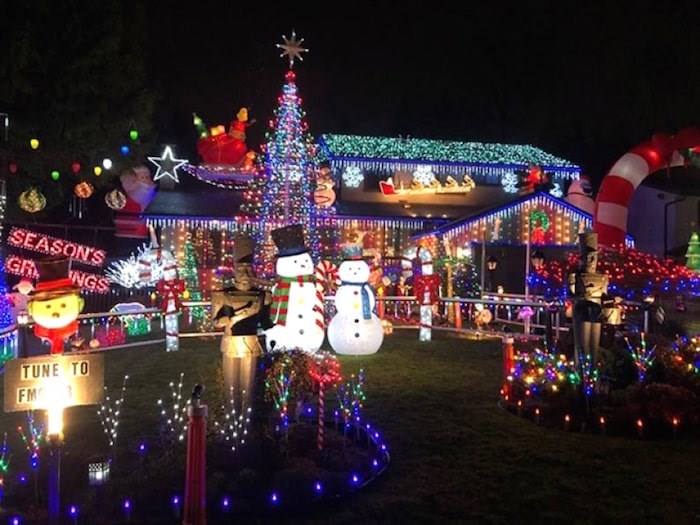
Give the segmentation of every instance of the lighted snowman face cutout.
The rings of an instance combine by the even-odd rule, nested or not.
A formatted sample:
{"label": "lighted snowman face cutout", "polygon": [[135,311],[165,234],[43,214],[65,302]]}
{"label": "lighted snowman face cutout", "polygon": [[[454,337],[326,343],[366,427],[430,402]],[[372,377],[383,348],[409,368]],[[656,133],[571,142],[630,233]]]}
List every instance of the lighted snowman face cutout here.
{"label": "lighted snowman face cutout", "polygon": [[66,294],[61,294],[55,297],[44,299],[35,299],[28,303],[28,310],[37,324],[49,329],[56,329],[65,327],[76,320],[84,305],[84,300],[76,293],[68,293]]}

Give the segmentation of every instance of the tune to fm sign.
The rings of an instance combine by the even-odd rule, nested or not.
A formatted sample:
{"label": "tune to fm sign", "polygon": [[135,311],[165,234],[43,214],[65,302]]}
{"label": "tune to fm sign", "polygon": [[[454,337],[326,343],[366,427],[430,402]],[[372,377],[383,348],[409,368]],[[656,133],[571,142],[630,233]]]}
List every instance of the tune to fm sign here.
{"label": "tune to fm sign", "polygon": [[[49,395],[57,395],[62,397],[69,406],[73,397],[73,388],[70,381],[59,381],[64,377],[63,368],[58,362],[48,363],[26,364],[20,366],[20,381],[43,381],[39,386],[17,387],[17,404],[31,403],[36,404],[45,404]],[[90,368],[88,360],[68,363],[68,378],[88,376]]]}
{"label": "tune to fm sign", "polygon": [[50,404],[58,402],[66,406],[98,404],[102,401],[104,385],[104,363],[103,356],[98,354],[74,356],[67,355],[47,357],[45,356],[11,360],[6,363],[4,392],[5,412],[46,408]]}

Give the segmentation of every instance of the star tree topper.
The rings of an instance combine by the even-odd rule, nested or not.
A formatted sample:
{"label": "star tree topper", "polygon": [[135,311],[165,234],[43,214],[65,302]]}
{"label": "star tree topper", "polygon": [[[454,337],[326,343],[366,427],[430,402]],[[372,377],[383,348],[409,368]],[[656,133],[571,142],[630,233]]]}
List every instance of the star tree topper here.
{"label": "star tree topper", "polygon": [[276,44],[276,47],[283,50],[280,57],[288,56],[290,69],[293,69],[294,61],[297,57],[300,61],[304,61],[300,53],[308,52],[308,49],[301,46],[304,40],[303,38],[297,41],[296,36],[294,29],[289,40],[284,34],[283,37],[284,44]]}
{"label": "star tree topper", "polygon": [[154,182],[166,176],[170,177],[174,182],[179,183],[177,169],[188,163],[186,159],[175,159],[173,153],[171,146],[166,146],[160,157],[148,157],[148,160],[158,168],[153,178]]}

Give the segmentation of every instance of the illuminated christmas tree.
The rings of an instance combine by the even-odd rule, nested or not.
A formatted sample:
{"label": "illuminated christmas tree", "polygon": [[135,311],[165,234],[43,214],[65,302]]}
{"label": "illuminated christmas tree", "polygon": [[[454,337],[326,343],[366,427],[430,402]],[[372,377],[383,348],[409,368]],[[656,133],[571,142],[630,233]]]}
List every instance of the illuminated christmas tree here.
{"label": "illuminated christmas tree", "polygon": [[686,255],[687,261],[686,266],[690,269],[697,271],[700,271],[700,237],[697,232],[693,232],[690,238]]}
{"label": "illuminated christmas tree", "polygon": [[[10,302],[8,296],[8,292],[5,274],[5,254],[1,244],[0,246],[0,329],[13,324],[13,319]],[[5,182],[3,179],[0,183],[0,237],[2,237],[2,226],[5,216],[7,202]]]}
{"label": "illuminated christmas tree", "polygon": [[294,58],[299,58],[304,49],[293,33],[291,39],[285,38],[285,44],[279,46],[290,59],[290,68],[285,77],[285,82],[270,126],[264,151],[264,168],[262,172],[263,181],[256,180],[251,190],[252,197],[261,196],[261,202],[256,243],[261,252],[257,258],[258,274],[268,276],[274,274],[273,257],[276,252],[270,233],[274,229],[293,224],[303,224],[306,236],[307,245],[314,260],[318,260],[319,246],[317,231],[317,209],[314,201],[316,149],[311,136],[307,132],[308,128],[295,81],[295,74],[292,69]]}
{"label": "illuminated christmas tree", "polygon": [[[179,270],[180,276],[185,282],[186,290],[189,294],[187,300],[192,301],[202,301],[202,294],[199,282],[197,259],[195,253],[195,249],[190,235],[188,233],[184,248],[184,262],[183,267]],[[201,327],[204,323],[206,317],[203,306],[194,306],[189,308],[190,318]]]}

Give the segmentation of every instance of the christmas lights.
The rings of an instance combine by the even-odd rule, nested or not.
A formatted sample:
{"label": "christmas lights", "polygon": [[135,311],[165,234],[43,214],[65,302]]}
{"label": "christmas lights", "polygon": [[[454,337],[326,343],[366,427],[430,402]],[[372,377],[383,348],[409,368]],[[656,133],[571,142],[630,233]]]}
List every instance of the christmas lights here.
{"label": "christmas lights", "polygon": [[126,386],[129,376],[125,375],[122,382],[120,397],[112,403],[107,386],[104,386],[104,402],[100,407],[97,412],[105,434],[107,435],[109,447],[113,450],[116,448],[119,426],[119,421],[126,391]]}
{"label": "christmas lights", "polygon": [[364,175],[362,171],[359,167],[355,166],[347,166],[343,172],[342,176],[342,180],[346,187],[351,188],[359,188],[364,180]]}
{"label": "christmas lights", "polygon": [[441,162],[485,164],[499,164],[525,167],[532,163],[548,167],[568,168],[570,172],[577,173],[580,169],[574,163],[547,153],[540,149],[530,145],[514,145],[493,143],[462,142],[441,140],[413,139],[348,135],[325,134],[320,137],[319,142],[328,158],[340,157],[403,160],[421,160]]}
{"label": "christmas lights", "polygon": [[187,411],[191,401],[189,398],[183,403],[182,393],[184,372],[181,372],[177,384],[174,382],[169,382],[170,394],[170,404],[167,409],[163,399],[158,399],[157,404],[160,414],[160,429],[159,434],[161,441],[165,447],[172,447],[175,443],[184,441],[185,436],[187,429]]}
{"label": "christmas lights", "polygon": [[626,336],[624,339],[628,350],[636,368],[639,382],[641,385],[645,381],[647,374],[655,359],[656,355],[656,345],[649,349],[644,333],[640,333],[640,343],[634,346]]}

